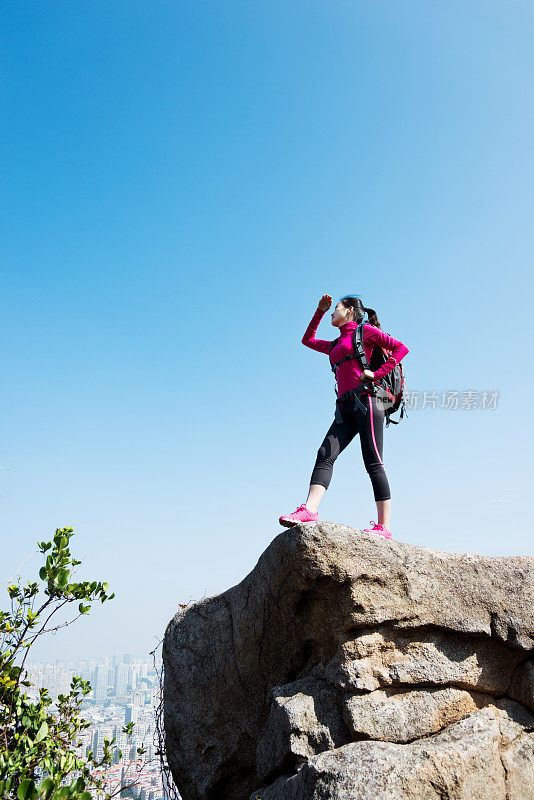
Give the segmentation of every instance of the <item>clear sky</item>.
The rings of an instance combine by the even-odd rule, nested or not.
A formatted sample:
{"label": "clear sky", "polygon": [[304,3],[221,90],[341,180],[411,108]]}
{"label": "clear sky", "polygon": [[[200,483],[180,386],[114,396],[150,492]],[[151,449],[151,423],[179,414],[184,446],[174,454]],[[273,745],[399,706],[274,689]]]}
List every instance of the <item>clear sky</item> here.
{"label": "clear sky", "polygon": [[[532,340],[534,153],[534,6],[527,2],[279,0],[187,0],[3,0],[0,6],[3,393],[1,467],[2,582],[58,527],[73,525],[72,552],[83,561],[78,578],[106,580],[117,597],[42,645],[41,655],[89,656],[152,650],[178,606],[223,591],[241,581],[281,530],[277,518],[304,502],[317,450],[334,416],[334,384],[327,357],[302,346],[302,336],[322,294],[359,293],[378,312],[383,329],[410,347],[404,362],[408,391],[499,391],[497,409],[412,409],[401,423],[384,430],[384,460],[392,492],[391,530],[396,540],[448,552],[469,552],[494,556],[531,555]],[[378,517],[357,439],[336,461],[332,483],[320,507],[320,518],[362,528]],[[21,569],[25,580],[36,575],[42,562],[36,554]],[[328,313],[319,327],[319,338],[335,339]]]}

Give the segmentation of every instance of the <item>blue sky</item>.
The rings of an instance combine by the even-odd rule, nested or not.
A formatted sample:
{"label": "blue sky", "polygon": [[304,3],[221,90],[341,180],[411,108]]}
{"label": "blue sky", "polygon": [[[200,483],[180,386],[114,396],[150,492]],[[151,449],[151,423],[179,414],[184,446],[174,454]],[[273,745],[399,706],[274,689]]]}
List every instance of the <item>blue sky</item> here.
{"label": "blue sky", "polygon": [[[79,578],[106,580],[117,597],[41,646],[41,655],[92,656],[152,650],[178,606],[238,584],[279,532],[278,517],[304,503],[316,452],[333,418],[334,384],[327,357],[304,347],[300,340],[322,294],[358,293],[377,311],[384,330],[407,344],[406,379],[408,390],[500,391],[497,409],[410,410],[408,418],[384,431],[384,460],[392,492],[391,529],[396,540],[439,550],[500,556],[533,554],[530,509],[532,423],[529,416],[534,182],[533,7],[527,2],[277,2],[183,2],[3,0],[1,14],[2,315],[3,363],[1,485],[2,581],[58,527],[73,525],[72,552],[83,561]],[[356,439],[336,462],[332,483],[320,506],[320,518],[362,528],[378,517]],[[317,336],[332,340],[337,333],[325,315]],[[36,554],[21,569],[28,580],[40,569]]]}

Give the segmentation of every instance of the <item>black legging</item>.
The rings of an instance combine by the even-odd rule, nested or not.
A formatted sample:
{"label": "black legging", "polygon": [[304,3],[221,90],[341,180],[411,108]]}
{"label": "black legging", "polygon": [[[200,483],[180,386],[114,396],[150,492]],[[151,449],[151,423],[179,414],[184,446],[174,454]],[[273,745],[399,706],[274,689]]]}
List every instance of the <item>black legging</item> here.
{"label": "black legging", "polygon": [[327,489],[331,480],[335,460],[353,439],[356,434],[360,433],[360,443],[365,467],[371,479],[375,501],[387,500],[391,497],[389,484],[382,461],[384,410],[374,396],[369,406],[370,395],[362,393],[361,400],[367,409],[367,413],[354,409],[354,401],[351,397],[340,405],[342,423],[332,423],[317,453],[317,458],[309,484],[320,484]]}

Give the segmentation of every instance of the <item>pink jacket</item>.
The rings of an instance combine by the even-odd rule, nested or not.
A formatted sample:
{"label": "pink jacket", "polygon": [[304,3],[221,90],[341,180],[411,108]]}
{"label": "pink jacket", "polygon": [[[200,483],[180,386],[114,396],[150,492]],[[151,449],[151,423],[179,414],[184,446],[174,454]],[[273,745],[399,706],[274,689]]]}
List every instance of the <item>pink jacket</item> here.
{"label": "pink jacket", "polygon": [[[370,364],[373,345],[377,344],[392,353],[386,362],[374,372],[375,380],[379,380],[391,371],[409,351],[405,344],[395,339],[378,328],[366,322],[364,325],[363,340],[364,351]],[[359,360],[355,358],[342,362],[337,371],[337,377],[338,395],[341,396],[344,392],[354,388],[360,384],[361,366]],[[302,339],[303,344],[319,352],[328,354],[334,340],[330,341],[315,338],[315,334],[324,312],[318,308],[314,314]],[[357,326],[357,322],[353,321],[340,326],[340,340],[331,352],[331,361],[336,362],[345,356],[353,354],[352,337],[353,332]]]}

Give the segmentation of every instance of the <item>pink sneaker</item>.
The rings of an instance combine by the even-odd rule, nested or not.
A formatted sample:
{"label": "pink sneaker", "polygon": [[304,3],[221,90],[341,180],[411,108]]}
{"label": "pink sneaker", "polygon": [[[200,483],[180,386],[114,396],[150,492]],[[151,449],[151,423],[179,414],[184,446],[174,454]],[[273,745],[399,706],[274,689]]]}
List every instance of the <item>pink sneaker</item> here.
{"label": "pink sneaker", "polygon": [[283,526],[290,527],[301,522],[318,521],[319,517],[317,512],[312,512],[308,510],[305,503],[297,508],[294,512],[288,515],[281,515],[278,522]]}
{"label": "pink sneaker", "polygon": [[387,539],[391,539],[392,537],[391,533],[388,527],[384,525],[377,523],[371,519],[370,524],[374,527],[369,529],[362,529],[366,532],[372,532],[378,535],[382,536]]}

